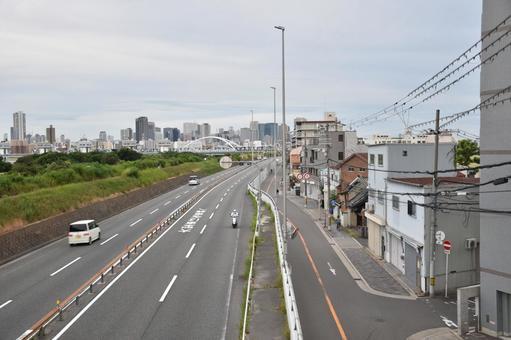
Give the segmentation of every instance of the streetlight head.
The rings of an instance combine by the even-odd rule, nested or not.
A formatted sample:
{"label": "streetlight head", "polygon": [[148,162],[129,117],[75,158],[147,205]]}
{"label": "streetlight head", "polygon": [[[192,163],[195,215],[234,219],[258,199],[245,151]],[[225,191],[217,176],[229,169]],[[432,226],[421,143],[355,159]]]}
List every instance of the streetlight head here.
{"label": "streetlight head", "polygon": [[270,88],[274,90],[276,90],[276,87],[272,86]]}
{"label": "streetlight head", "polygon": [[285,29],[285,27],[281,26],[275,26],[273,27],[279,30],[284,31]]}

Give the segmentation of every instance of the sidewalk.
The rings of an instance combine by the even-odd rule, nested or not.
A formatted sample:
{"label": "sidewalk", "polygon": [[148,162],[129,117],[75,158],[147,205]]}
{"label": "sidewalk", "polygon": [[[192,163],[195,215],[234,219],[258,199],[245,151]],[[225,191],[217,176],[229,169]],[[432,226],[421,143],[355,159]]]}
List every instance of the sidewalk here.
{"label": "sidewalk", "polygon": [[280,269],[278,262],[278,256],[275,250],[275,244],[274,235],[275,229],[274,222],[266,206],[261,205],[261,223],[254,260],[254,277],[252,283],[252,298],[250,312],[250,318],[249,333],[246,339],[286,339],[285,332],[287,328],[287,323],[285,312],[282,312],[280,307],[281,301],[281,289],[282,283]]}
{"label": "sidewalk", "polygon": [[[343,230],[337,231],[334,224],[324,229],[324,210],[318,211],[317,205],[317,201],[309,199],[307,207],[304,207],[304,198],[293,195],[288,195],[288,200],[300,207],[312,217],[315,222],[335,244],[340,251],[341,259],[343,261],[342,255],[346,257],[348,261],[347,267],[352,266],[354,270],[349,270],[354,279],[364,281],[358,282],[360,287],[370,293],[389,297],[409,299],[413,299],[416,297],[414,293],[403,281],[399,276],[398,270],[393,270],[388,264],[371,256],[367,249],[355,239]],[[364,287],[364,282],[369,287]]]}

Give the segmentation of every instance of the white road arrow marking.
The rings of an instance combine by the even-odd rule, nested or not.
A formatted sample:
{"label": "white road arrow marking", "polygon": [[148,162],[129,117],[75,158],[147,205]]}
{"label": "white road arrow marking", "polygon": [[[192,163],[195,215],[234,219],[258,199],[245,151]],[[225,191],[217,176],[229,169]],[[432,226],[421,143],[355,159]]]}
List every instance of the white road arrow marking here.
{"label": "white road arrow marking", "polygon": [[328,261],[327,263],[329,267],[330,272],[331,271],[334,276],[336,276],[336,271],[331,265]]}

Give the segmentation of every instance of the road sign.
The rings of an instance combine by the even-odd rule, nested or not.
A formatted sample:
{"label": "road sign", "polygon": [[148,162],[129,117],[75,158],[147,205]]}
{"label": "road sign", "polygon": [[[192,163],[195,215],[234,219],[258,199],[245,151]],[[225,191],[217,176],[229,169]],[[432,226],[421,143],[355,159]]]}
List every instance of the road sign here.
{"label": "road sign", "polygon": [[219,162],[221,167],[224,169],[227,169],[231,167],[232,165],[232,159],[228,156],[223,156],[220,160]]}
{"label": "road sign", "polygon": [[304,176],[300,173],[298,174],[297,174],[296,178],[297,176],[297,179],[301,180],[303,177]]}
{"label": "road sign", "polygon": [[436,244],[441,245],[442,245],[445,238],[445,234],[444,232],[439,230],[435,233],[436,243]]}
{"label": "road sign", "polygon": [[305,180],[306,178],[306,180],[310,178],[312,176],[308,173],[304,173],[303,176]]}
{"label": "road sign", "polygon": [[444,240],[443,243],[444,250],[445,254],[450,254],[451,249],[452,245],[450,241],[448,240]]}

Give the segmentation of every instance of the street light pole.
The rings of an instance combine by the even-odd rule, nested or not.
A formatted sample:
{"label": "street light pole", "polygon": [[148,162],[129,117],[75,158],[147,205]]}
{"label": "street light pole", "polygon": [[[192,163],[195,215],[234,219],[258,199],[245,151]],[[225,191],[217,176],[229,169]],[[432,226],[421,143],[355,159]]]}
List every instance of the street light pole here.
{"label": "street light pole", "polygon": [[[435,138],[434,159],[433,178],[432,182],[433,200],[433,220],[430,229],[429,238],[430,236],[430,254],[429,277],[430,275],[429,284],[429,296],[432,297],[435,295],[435,285],[436,281],[435,274],[435,265],[436,249],[435,234],[438,227],[437,223],[438,207],[438,164],[439,136],[440,130],[439,126],[440,114],[440,110],[436,110],[435,129]],[[447,277],[447,271],[446,273],[446,279]]]}
{"label": "street light pole", "polygon": [[273,141],[274,161],[274,172],[275,192],[275,196],[277,196],[277,163],[276,144],[277,134],[276,113],[276,87],[271,86],[273,87],[269,87],[273,90],[273,102],[274,116],[273,137]]}
{"label": "street light pole", "polygon": [[252,164],[253,166],[254,158],[254,148],[253,131],[253,121],[254,123],[253,116],[253,110],[251,110],[251,125],[250,123],[251,131],[251,156]]}
{"label": "street light pole", "polygon": [[281,30],[282,36],[282,151],[283,189],[283,218],[285,247],[284,248],[284,258],[288,257],[287,256],[287,206],[286,202],[287,198],[287,189],[286,156],[286,135],[285,110],[285,46],[285,36],[284,34],[286,29],[282,26],[275,26],[275,29]]}

